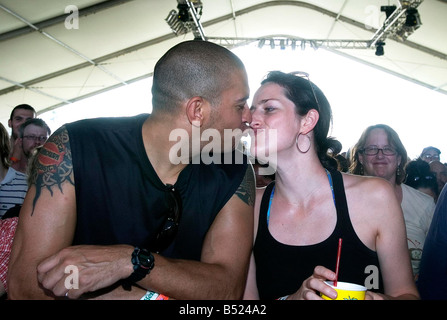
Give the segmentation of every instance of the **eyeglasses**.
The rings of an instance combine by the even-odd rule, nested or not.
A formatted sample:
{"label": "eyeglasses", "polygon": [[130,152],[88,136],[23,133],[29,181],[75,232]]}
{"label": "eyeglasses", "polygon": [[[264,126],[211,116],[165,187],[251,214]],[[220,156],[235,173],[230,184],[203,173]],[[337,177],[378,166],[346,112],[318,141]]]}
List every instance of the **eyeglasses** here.
{"label": "eyeglasses", "polygon": [[376,146],[370,146],[363,148],[360,152],[365,154],[366,155],[377,155],[379,151],[382,151],[383,155],[390,156],[396,155],[396,151],[394,148],[390,147],[379,148]]}
{"label": "eyeglasses", "polygon": [[29,140],[35,141],[44,142],[47,140],[47,136],[42,136],[26,135],[28,136],[23,136],[24,139]]}
{"label": "eyeglasses", "polygon": [[182,212],[182,202],[181,197],[179,192],[173,185],[167,184],[166,200],[168,205],[168,208],[166,214],[167,218],[164,224],[158,233],[156,237],[156,241],[154,249],[155,252],[158,253],[166,249],[171,243],[174,239],[178,231],[178,227]]}
{"label": "eyeglasses", "polygon": [[433,176],[428,176],[430,175],[422,177],[417,176],[412,179],[412,180],[416,182],[416,181],[421,180],[419,179],[430,180],[435,179],[435,177]]}
{"label": "eyeglasses", "polygon": [[439,155],[435,154],[436,155],[425,154],[421,157],[424,159],[429,160],[439,160],[440,156],[439,158]]}
{"label": "eyeglasses", "polygon": [[308,73],[301,71],[292,71],[294,72],[290,72],[289,74],[303,78],[307,80],[312,91],[314,98],[315,99],[318,111],[320,111],[320,107],[318,99],[316,93],[314,89]]}

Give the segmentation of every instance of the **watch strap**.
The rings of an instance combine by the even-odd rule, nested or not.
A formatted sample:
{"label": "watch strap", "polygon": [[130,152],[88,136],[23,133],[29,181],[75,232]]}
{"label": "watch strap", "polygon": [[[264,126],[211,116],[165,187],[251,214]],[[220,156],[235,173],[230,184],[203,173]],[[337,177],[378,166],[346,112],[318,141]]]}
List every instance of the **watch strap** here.
{"label": "watch strap", "polygon": [[128,282],[133,283],[137,282],[141,280],[150,273],[154,266],[154,258],[152,254],[148,250],[137,247],[133,251],[131,259],[133,266],[134,272],[125,280]]}

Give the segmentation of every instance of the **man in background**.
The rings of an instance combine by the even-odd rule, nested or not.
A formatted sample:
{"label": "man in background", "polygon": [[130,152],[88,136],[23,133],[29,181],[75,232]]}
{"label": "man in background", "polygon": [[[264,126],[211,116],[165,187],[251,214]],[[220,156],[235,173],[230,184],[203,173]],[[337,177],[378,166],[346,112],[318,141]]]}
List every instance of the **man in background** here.
{"label": "man in background", "polygon": [[8,125],[11,129],[11,134],[10,141],[11,151],[9,159],[14,169],[20,172],[25,173],[27,165],[27,159],[23,153],[22,142],[20,138],[20,127],[24,122],[28,120],[36,117],[36,113],[35,109],[31,106],[27,104],[22,104],[15,106],[11,113],[10,118],[8,121]]}

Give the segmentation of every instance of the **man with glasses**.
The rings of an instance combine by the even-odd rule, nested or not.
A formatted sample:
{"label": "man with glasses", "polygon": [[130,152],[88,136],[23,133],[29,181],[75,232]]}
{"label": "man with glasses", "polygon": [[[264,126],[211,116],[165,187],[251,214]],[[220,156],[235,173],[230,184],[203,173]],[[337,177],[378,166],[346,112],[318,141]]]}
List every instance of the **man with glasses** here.
{"label": "man with glasses", "polygon": [[[8,125],[11,129],[11,133],[10,140],[11,151],[9,160],[14,166],[16,168],[26,163],[25,155],[24,157],[20,137],[20,128],[23,123],[28,120],[36,117],[36,113],[35,109],[31,106],[27,104],[22,104],[15,106],[10,115],[10,119],[8,121]],[[16,163],[22,161],[22,164],[15,165]]]}
{"label": "man with glasses", "polygon": [[31,118],[22,123],[19,129],[19,133],[18,142],[21,146],[23,157],[19,160],[13,163],[12,166],[17,171],[27,174],[28,163],[33,153],[36,148],[43,145],[51,134],[51,130],[44,120],[37,118]]}
{"label": "man with glasses", "polygon": [[[88,119],[64,125],[53,134],[38,153],[33,179],[22,209],[11,255],[8,297],[12,299],[85,298],[119,299],[237,299],[242,297],[252,246],[253,232],[254,172],[244,155],[241,162],[225,162],[227,155],[238,156],[234,143],[224,143],[226,130],[243,130],[251,119],[247,103],[249,88],[245,67],[240,59],[224,47],[205,41],[184,41],[172,48],[155,64],[152,91],[152,113],[129,117]],[[203,156],[209,155],[208,140],[194,135],[196,131],[211,133],[217,150],[223,144],[224,162],[203,163]]]}
{"label": "man with glasses", "polygon": [[440,157],[441,151],[437,148],[430,146],[425,148],[424,148],[420,156],[420,158],[428,163],[432,162],[430,161],[440,160]]}

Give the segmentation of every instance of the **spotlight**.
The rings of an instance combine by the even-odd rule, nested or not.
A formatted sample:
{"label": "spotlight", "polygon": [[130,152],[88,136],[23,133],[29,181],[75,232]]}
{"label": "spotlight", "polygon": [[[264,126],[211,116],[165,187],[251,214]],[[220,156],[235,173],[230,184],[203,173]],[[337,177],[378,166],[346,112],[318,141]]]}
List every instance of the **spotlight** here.
{"label": "spotlight", "polygon": [[300,46],[302,51],[304,51],[306,47],[306,41],[304,40],[302,40]]}
{"label": "spotlight", "polygon": [[387,20],[391,14],[395,11],[397,7],[394,5],[392,6],[381,6],[381,8],[380,8],[382,12],[385,12]]}
{"label": "spotlight", "polygon": [[261,39],[258,44],[258,48],[262,48],[263,47],[265,43],[265,39]]}
{"label": "spotlight", "polygon": [[274,39],[271,39],[270,41],[270,45],[271,49],[274,49],[275,47],[275,43]]}
{"label": "spotlight", "polygon": [[192,30],[195,38],[204,38],[202,29],[199,21],[202,14],[202,6],[201,0],[177,0],[178,4],[177,9],[179,11],[171,10],[165,20],[170,27],[173,32],[177,35],[185,34]]}
{"label": "spotlight", "polygon": [[293,39],[291,42],[291,46],[292,50],[295,50],[296,48],[296,40]]}
{"label": "spotlight", "polygon": [[383,56],[384,54],[384,50],[383,46],[386,44],[383,42],[377,42],[376,47],[375,55],[378,56]]}
{"label": "spotlight", "polygon": [[405,26],[410,27],[414,27],[414,29],[416,29],[420,27],[421,23],[420,17],[418,12],[417,9],[413,8],[410,8],[406,10],[406,17]]}
{"label": "spotlight", "polygon": [[283,39],[281,39],[280,42],[280,46],[281,50],[285,50],[286,46],[285,44],[285,40]]}
{"label": "spotlight", "polygon": [[177,7],[179,11],[178,12],[178,19],[183,22],[186,22],[190,20],[189,13],[188,5],[186,3],[184,4],[179,3]]}

